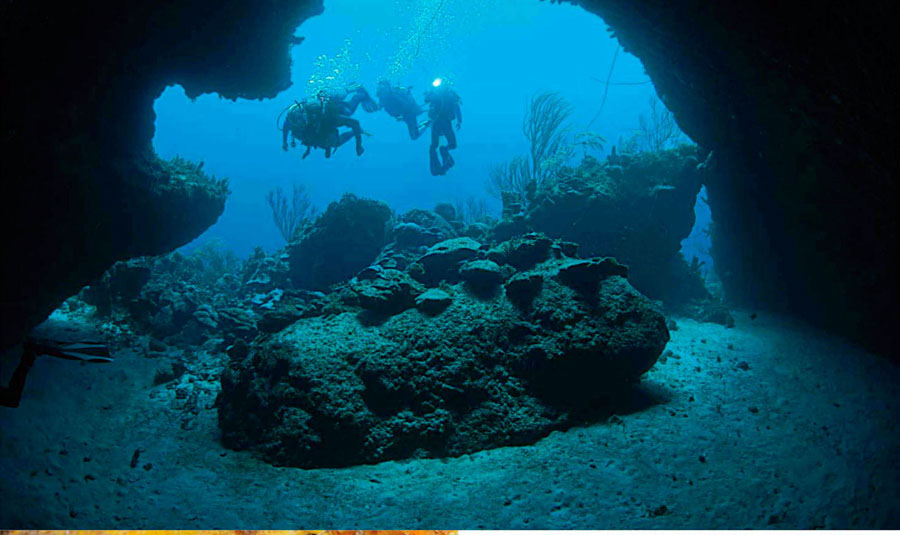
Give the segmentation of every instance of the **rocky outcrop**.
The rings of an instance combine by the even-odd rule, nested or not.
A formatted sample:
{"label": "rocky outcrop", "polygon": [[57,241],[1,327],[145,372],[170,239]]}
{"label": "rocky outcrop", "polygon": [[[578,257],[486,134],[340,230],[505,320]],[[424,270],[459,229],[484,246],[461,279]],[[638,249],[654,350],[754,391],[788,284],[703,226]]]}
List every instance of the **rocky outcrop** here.
{"label": "rocky outcrop", "polygon": [[241,298],[247,293],[241,283],[241,264],[234,256],[219,249],[214,242],[185,255],[176,253],[159,257],[144,257],[118,263],[80,292],[80,299],[95,307],[98,315],[130,326],[134,332],[149,335],[155,340],[171,345],[190,347],[199,346],[210,340],[229,346],[238,338],[248,342],[257,335],[256,323],[258,315],[248,307],[241,307]]}
{"label": "rocky outcrop", "polygon": [[192,0],[170,5],[141,1],[89,9],[73,4],[48,7],[29,2],[7,2],[0,9],[2,48],[2,93],[0,173],[10,185],[5,192],[0,224],[11,231],[3,241],[4,264],[0,271],[1,313],[0,349],[16,343],[58,305],[118,261],[138,256],[166,253],[190,241],[216,221],[224,206],[226,191],[222,185],[201,178],[197,163],[161,161],[152,151],[154,100],[168,85],[181,84],[190,97],[215,90],[228,99],[271,97],[290,85],[289,46],[299,22],[323,9],[320,1],[279,0],[261,5],[239,1]]}
{"label": "rocky outcrop", "polygon": [[455,211],[451,205],[445,204],[439,204],[434,211],[414,209],[402,214],[394,223],[391,231],[392,241],[380,253],[374,263],[382,268],[403,270],[418,259],[423,253],[436,244],[458,236],[457,226],[462,224],[454,219],[449,220],[444,217],[456,218]]}
{"label": "rocky outcrop", "polygon": [[[580,165],[540,188],[523,213],[509,218],[494,230],[499,233],[518,232],[524,229],[542,232],[548,236],[574,242],[583,256],[611,256],[629,267],[629,279],[636,288],[649,297],[663,300],[669,307],[678,308],[693,300],[702,300],[710,297],[698,270],[692,271],[680,252],[681,241],[689,235],[694,224],[694,203],[707,172],[699,163],[697,147],[686,145],[657,153],[619,154],[601,162],[593,158],[585,158]],[[514,258],[517,254],[515,250],[504,253]]]}
{"label": "rocky outcrop", "polygon": [[[70,191],[81,186],[72,184],[56,192],[43,191],[47,204],[25,219],[34,221],[38,213],[43,220],[35,231],[41,233],[34,243],[16,245],[21,235],[17,234],[11,239],[12,247],[9,257],[17,260],[3,264],[4,296],[0,311],[4,319],[1,346],[14,343],[19,333],[40,321],[64,299],[78,292],[81,287],[100,275],[115,261],[131,257],[165,253],[192,240],[215,222],[222,212],[229,192],[227,182],[206,175],[198,165],[177,158],[171,161],[163,161],[150,154],[144,154],[130,161],[136,167],[126,182],[112,182],[98,187],[103,195],[91,198],[87,191]],[[63,212],[54,212],[51,207],[56,195],[71,195]],[[126,280],[129,273],[122,272],[117,279],[123,284],[132,284],[137,281]],[[48,244],[57,244],[51,252],[47,250]],[[67,223],[66,218],[82,218]],[[91,233],[79,236],[89,228]]]}
{"label": "rocky outcrop", "polygon": [[888,355],[899,355],[896,336],[887,326],[896,315],[895,296],[899,294],[895,243],[900,227],[900,211],[895,207],[900,166],[895,147],[900,111],[891,91],[900,49],[893,45],[898,6],[892,1],[876,1],[859,4],[824,3],[812,12],[802,3],[731,2],[719,3],[690,0],[673,5],[663,1],[579,0],[582,7],[601,16],[612,27],[623,48],[640,58],[658,93],[691,139],[714,153],[715,170],[706,184],[714,222],[713,255],[728,298],[748,306],[783,308],[820,325],[848,335]]}
{"label": "rocky outcrop", "polygon": [[364,279],[357,277],[350,286],[356,295],[356,301],[360,307],[377,315],[387,316],[399,313],[414,306],[418,297],[425,291],[424,287],[404,272],[391,269],[379,269],[370,271]]}
{"label": "rocky outcrop", "polygon": [[[504,290],[487,296],[470,288],[470,283],[500,285],[504,270],[479,247],[453,247],[454,243],[435,244],[436,251],[465,251],[475,256],[470,260],[453,257],[454,274],[445,262],[427,290],[397,270],[368,270],[350,285],[351,292],[339,291],[343,305],[315,317],[299,320],[280,332],[258,339],[247,356],[232,359],[222,376],[222,391],[218,402],[223,441],[231,448],[251,449],[273,463],[305,467],[341,466],[409,457],[457,455],[486,448],[534,441],[552,431],[581,421],[651,367],[669,340],[664,318],[649,301],[631,287],[625,277],[626,270],[610,259],[582,260],[566,257],[559,246],[547,246],[546,238],[532,236],[533,250],[542,250],[544,256],[520,272],[505,264],[512,276]],[[383,316],[378,322],[367,321],[372,310]]]}
{"label": "rocky outcrop", "polygon": [[241,282],[244,288],[250,292],[257,294],[265,294],[279,288],[283,289],[289,286],[288,278],[289,274],[288,254],[268,255],[260,248],[256,248],[253,253],[245,263],[242,269]]}
{"label": "rocky outcrop", "polygon": [[287,247],[290,279],[294,287],[312,290],[324,290],[334,283],[345,281],[373,262],[389,240],[391,227],[390,223],[392,215],[390,208],[383,202],[358,198],[348,193],[338,202],[331,203],[323,214],[318,217],[314,223],[303,230]]}
{"label": "rocky outcrop", "polygon": [[[405,248],[433,245],[438,242],[451,238],[456,237],[457,233],[451,224],[441,215],[436,212],[418,209],[413,209],[401,216],[399,224],[394,227],[394,238],[398,246]],[[448,216],[453,215],[445,211],[443,212]]]}

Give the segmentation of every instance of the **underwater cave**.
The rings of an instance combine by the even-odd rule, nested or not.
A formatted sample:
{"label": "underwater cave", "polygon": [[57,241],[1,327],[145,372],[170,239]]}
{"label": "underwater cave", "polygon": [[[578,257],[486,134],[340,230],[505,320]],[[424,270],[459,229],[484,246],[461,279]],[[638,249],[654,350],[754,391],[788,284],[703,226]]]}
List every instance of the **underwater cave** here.
{"label": "underwater cave", "polygon": [[94,12],[67,5],[48,14],[38,4],[15,1],[3,5],[3,140],[7,238],[3,273],[0,435],[0,528],[301,527],[520,529],[900,528],[895,313],[896,160],[890,134],[900,113],[887,93],[898,52],[888,44],[898,9],[889,2],[808,7],[607,0],[511,3],[500,0],[397,0],[391,3],[291,0],[257,3],[193,0],[170,4],[138,2]]}

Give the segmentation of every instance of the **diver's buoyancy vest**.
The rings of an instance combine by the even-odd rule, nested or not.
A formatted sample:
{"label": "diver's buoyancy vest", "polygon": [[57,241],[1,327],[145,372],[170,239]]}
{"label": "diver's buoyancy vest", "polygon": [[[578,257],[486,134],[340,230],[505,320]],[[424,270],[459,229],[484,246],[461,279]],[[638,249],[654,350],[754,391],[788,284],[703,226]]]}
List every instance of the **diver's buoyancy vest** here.
{"label": "diver's buoyancy vest", "polygon": [[305,127],[307,123],[304,110],[298,106],[293,106],[288,113],[285,122],[286,127],[292,132],[299,134]]}
{"label": "diver's buoyancy vest", "polygon": [[433,93],[429,101],[431,105],[429,112],[429,117],[434,120],[443,119],[448,120],[452,120],[455,115],[456,108],[460,101],[459,95],[454,91],[447,89]]}
{"label": "diver's buoyancy vest", "polygon": [[385,112],[394,117],[400,117],[412,113],[417,113],[421,110],[412,95],[410,89],[399,87],[391,87],[388,91],[378,92],[379,102]]}

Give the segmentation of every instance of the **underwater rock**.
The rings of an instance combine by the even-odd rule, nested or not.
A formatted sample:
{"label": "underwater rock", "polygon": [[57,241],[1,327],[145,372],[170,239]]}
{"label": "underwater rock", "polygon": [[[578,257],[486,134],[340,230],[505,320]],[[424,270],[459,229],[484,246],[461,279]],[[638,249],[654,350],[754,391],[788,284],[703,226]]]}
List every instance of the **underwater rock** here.
{"label": "underwater rock", "polygon": [[680,253],[681,241],[689,235],[695,222],[694,208],[698,192],[709,174],[706,168],[698,165],[698,149],[694,146],[684,145],[674,149],[633,154],[619,154],[602,163],[593,158],[585,158],[573,172],[543,186],[526,210],[527,227],[553,238],[577,243],[581,254],[585,256],[611,256],[629,267],[629,281],[639,290],[652,299],[661,299],[669,306],[676,307],[693,299],[710,297],[700,273],[692,271]]}
{"label": "underwater rock", "polygon": [[[892,98],[871,98],[893,84],[899,48],[886,44],[895,41],[895,3],[822,4],[819,16],[811,18],[802,3],[782,4],[775,10],[763,3],[685,3],[673,11],[661,3],[588,0],[579,4],[604,18],[624,46],[638,57],[682,129],[701,146],[715,152],[714,171],[706,182],[714,229],[711,252],[727,298],[748,308],[784,310],[848,336],[886,355],[900,358],[896,334],[888,327],[896,315],[896,296],[900,294],[897,255],[891,253],[900,223],[896,187],[900,166],[896,153],[896,135],[898,115]],[[736,100],[733,92],[720,89],[742,87],[742,96]],[[766,21],[760,26],[747,26],[747,20]],[[653,31],[647,31],[647,20],[653,20]],[[840,23],[822,25],[822,19]],[[873,42],[882,50],[872,53]],[[636,269],[630,260],[616,256]]]}
{"label": "underwater rock", "polygon": [[476,222],[465,226],[461,233],[463,236],[472,238],[478,241],[484,241],[490,232],[490,228],[487,224],[480,222]]}
{"label": "underwater rock", "polygon": [[148,342],[148,351],[159,353],[164,352],[168,349],[167,348],[166,344],[156,339],[151,337]]}
{"label": "underwater rock", "polygon": [[230,359],[235,360],[241,360],[245,358],[249,353],[249,346],[245,341],[241,339],[237,339],[234,343],[226,348],[226,353]]}
{"label": "underwater rock", "polygon": [[177,359],[170,359],[159,366],[154,373],[153,384],[155,386],[173,381],[179,378],[187,371],[185,365]]}
{"label": "underwater rock", "polygon": [[276,309],[267,311],[263,313],[257,323],[257,329],[263,333],[272,333],[280,331],[292,323],[303,317],[303,312],[294,307],[284,306]]}
{"label": "underwater rock", "polygon": [[368,279],[354,281],[351,285],[352,290],[357,294],[359,305],[365,309],[380,314],[395,314],[416,305],[416,297],[425,291],[424,287],[405,273],[397,270],[387,269]]}
{"label": "underwater rock", "polygon": [[613,276],[627,277],[628,268],[618,263],[615,259],[609,258],[602,259],[580,260],[571,260],[565,263],[559,270],[559,279],[565,284],[571,287],[584,292],[593,292],[601,280],[606,277]]}
{"label": "underwater rock", "polygon": [[[97,159],[70,166],[65,164],[69,192],[98,192],[74,203],[66,194],[39,196],[40,204],[21,219],[31,219],[35,213],[53,213],[52,224],[39,225],[28,244],[7,245],[16,251],[17,261],[5,263],[3,270],[4,298],[0,306],[4,320],[0,337],[0,347],[5,347],[45,317],[66,298],[78,292],[80,288],[95,281],[118,260],[165,253],[191,241],[216,221],[223,211],[229,191],[227,182],[205,174],[195,164],[176,158],[170,161],[160,160],[149,148],[144,149],[132,148],[130,155],[109,159],[95,155]],[[141,280],[146,281],[146,269],[127,263],[114,278],[115,292],[123,291],[122,300],[140,289]],[[61,170],[51,172],[49,184],[33,191],[55,191]],[[18,210],[32,203],[32,198],[19,203],[11,202]],[[70,156],[78,158],[77,153],[92,151],[72,147]],[[63,139],[58,144],[71,146],[71,139]],[[60,201],[56,207],[48,203],[51,199]],[[118,127],[110,126],[109,131],[118,131]],[[79,169],[90,169],[83,176]],[[108,117],[107,109],[100,114]]]}
{"label": "underwater rock", "polygon": [[526,272],[528,273],[519,273],[510,278],[505,285],[507,298],[517,306],[521,308],[526,308],[530,306],[534,298],[539,293],[543,283],[543,277],[538,273]]}
{"label": "underwater rock", "polygon": [[[322,0],[277,0],[266,6],[240,2],[216,6],[217,16],[209,16],[211,3],[188,1],[161,12],[159,6],[109,5],[97,10],[59,9],[38,13],[31,4],[4,4],[2,50],[18,47],[19,53],[4,55],[2,91],[5,106],[0,118],[3,141],[3,177],[22,187],[5,190],[5,208],[0,214],[4,228],[18,228],[4,240],[4,258],[16,257],[16,261],[2,263],[0,315],[0,350],[12,346],[62,302],[98,277],[118,260],[166,253],[193,240],[215,222],[224,209],[228,189],[220,183],[195,181],[200,165],[193,161],[177,167],[158,159],[153,152],[154,102],[167,86],[181,84],[189,98],[212,92],[231,99],[273,97],[291,85],[289,47],[298,40],[292,36],[302,21],[323,11]],[[22,224],[33,219],[41,213],[41,224]],[[65,127],[47,127],[58,123],[65,116]]]}
{"label": "underwater rock", "polygon": [[109,292],[121,300],[126,300],[136,298],[145,284],[150,280],[151,274],[151,269],[143,260],[132,260],[115,264],[105,276],[108,278]]}
{"label": "underwater rock", "polygon": [[401,216],[401,222],[394,226],[393,233],[394,241],[386,246],[380,253],[374,263],[386,268],[404,270],[426,252],[429,247],[443,241],[457,236],[456,229],[438,213],[416,209],[408,212]]}
{"label": "underwater rock", "polygon": [[151,278],[152,270],[149,262],[143,259],[134,259],[129,261],[117,262],[99,278],[83,289],[80,295],[85,302],[95,307],[101,316],[109,315],[114,303],[120,303],[138,298],[143,288]]}
{"label": "underwater rock", "polygon": [[505,278],[498,264],[490,260],[475,260],[464,263],[459,269],[460,278],[476,288],[485,289],[489,289],[499,285]]}
{"label": "underwater rock", "polygon": [[453,204],[447,203],[439,203],[434,206],[433,212],[441,217],[448,222],[452,222],[457,221],[459,215],[456,210]]}
{"label": "underwater rock", "polygon": [[286,288],[289,269],[286,255],[272,256],[267,255],[261,248],[257,248],[252,255],[245,263],[242,269],[241,283],[245,291],[256,293],[267,293],[277,288]]}
{"label": "underwater rock", "polygon": [[223,335],[226,344],[231,344],[240,339],[248,342],[254,339],[257,334],[256,318],[252,312],[240,307],[234,306],[230,306],[219,311],[219,318],[220,334]]}
{"label": "underwater rock", "polygon": [[253,295],[249,298],[250,303],[262,310],[272,310],[279,304],[284,296],[284,291],[280,288],[276,288],[266,293],[260,293]]}
{"label": "underwater rock", "polygon": [[295,287],[311,290],[323,290],[336,283],[348,280],[365,267],[371,264],[388,241],[388,225],[391,218],[391,209],[383,202],[357,198],[347,193],[337,202],[332,202],[313,224],[306,227],[298,237],[287,246],[290,278]]}
{"label": "underwater rock", "polygon": [[431,284],[444,279],[453,281],[457,280],[459,263],[477,256],[481,247],[480,243],[468,237],[460,237],[441,242],[431,247],[418,261],[423,270],[420,274],[412,273],[419,280]]}
{"label": "underwater rock", "polygon": [[[651,302],[629,285],[620,266],[604,260],[579,263],[566,259],[550,258],[511,280],[512,294],[495,293],[490,299],[475,298],[458,285],[429,289],[416,298],[417,310],[408,309],[375,323],[362,322],[352,299],[342,300],[344,309],[322,317],[301,319],[280,332],[258,339],[247,358],[233,359],[222,374],[218,405],[223,441],[230,448],[252,450],[274,464],[307,467],[334,467],[410,457],[458,455],[495,446],[529,443],[551,432],[582,421],[652,366],[669,340],[664,317]],[[590,299],[559,280],[588,274],[599,278]],[[513,304],[512,299],[523,299],[530,294],[531,306],[525,309]],[[474,253],[478,248],[470,242],[465,247],[444,249]]]}
{"label": "underwater rock", "polygon": [[254,294],[249,290],[258,286],[246,286],[241,282],[248,272],[256,272],[260,264],[268,259],[265,254],[257,254],[242,265],[231,253],[222,249],[219,244],[212,242],[196,248],[187,254],[175,253],[159,257],[139,259],[118,263],[81,294],[92,304],[96,303],[98,313],[116,322],[127,323],[134,332],[148,334],[173,346],[194,346],[212,343],[221,336],[229,345],[237,338],[253,339],[256,335],[255,316],[250,308],[254,305],[262,309],[273,306],[285,291],[276,288],[265,294]]}
{"label": "underwater rock", "polygon": [[418,209],[414,209],[407,212],[400,217],[402,223],[416,225],[425,231],[424,237],[430,240],[435,240],[428,243],[415,243],[414,246],[423,245],[431,246],[435,243],[458,236],[457,232],[447,219],[435,212]]}
{"label": "underwater rock", "polygon": [[438,233],[430,231],[415,223],[400,223],[394,227],[394,238],[398,246],[402,248],[418,247],[423,246],[430,246],[442,240],[442,236]]}
{"label": "underwater rock", "polygon": [[197,304],[185,293],[170,290],[159,293],[158,300],[152,301],[145,299],[130,302],[129,305],[138,305],[142,308],[146,307],[154,310],[143,318],[135,306],[128,306],[134,320],[143,325],[150,333],[159,338],[165,339],[178,333],[193,319],[193,313]]}
{"label": "underwater rock", "polygon": [[383,248],[373,263],[375,265],[385,269],[390,269],[405,270],[423,254],[427,251],[427,246],[411,247],[400,247],[396,242],[392,242]]}
{"label": "underwater rock", "polygon": [[495,224],[490,230],[490,236],[493,241],[506,241],[528,233],[534,230],[526,221],[522,214],[517,214],[509,218],[503,219]]}
{"label": "underwater rock", "polygon": [[[553,241],[540,233],[529,233],[504,242],[489,251],[486,256],[499,264],[508,264],[519,270],[527,269],[547,259]],[[569,256],[574,256],[574,252]]]}
{"label": "underwater rock", "polygon": [[208,304],[202,304],[194,311],[193,316],[196,321],[210,329],[216,329],[218,326],[218,315],[214,309]]}
{"label": "underwater rock", "polygon": [[416,307],[421,313],[431,316],[439,314],[445,310],[452,302],[452,297],[445,291],[436,288],[432,288],[427,290],[418,296],[415,301]]}

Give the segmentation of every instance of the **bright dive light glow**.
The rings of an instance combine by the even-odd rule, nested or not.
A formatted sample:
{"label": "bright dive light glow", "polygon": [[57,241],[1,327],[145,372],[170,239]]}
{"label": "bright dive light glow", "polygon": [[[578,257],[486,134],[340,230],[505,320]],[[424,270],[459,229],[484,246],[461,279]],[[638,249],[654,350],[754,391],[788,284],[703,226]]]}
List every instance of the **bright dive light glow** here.
{"label": "bright dive light glow", "polygon": [[436,88],[438,87],[442,84],[442,80],[441,78],[437,78],[433,81],[432,85]]}

